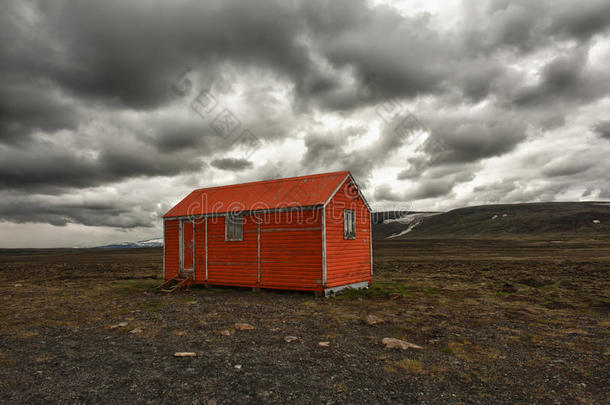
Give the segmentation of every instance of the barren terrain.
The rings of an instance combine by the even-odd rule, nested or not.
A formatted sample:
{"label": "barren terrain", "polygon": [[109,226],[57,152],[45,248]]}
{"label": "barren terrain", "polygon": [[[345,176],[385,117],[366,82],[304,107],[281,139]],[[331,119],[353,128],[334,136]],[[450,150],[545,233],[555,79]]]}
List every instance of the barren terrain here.
{"label": "barren terrain", "polygon": [[[375,271],[373,288],[363,292],[351,291],[335,298],[316,298],[312,294],[224,288],[193,288],[191,292],[168,295],[154,292],[161,279],[162,249],[89,250],[0,250],[0,403],[201,403],[205,404],[274,402],[297,403],[605,403],[610,395],[610,350],[610,242],[602,240],[519,241],[410,239],[378,242],[374,245]],[[380,341],[388,336],[420,345],[424,349],[386,349]],[[373,314],[385,322],[369,326],[362,318]],[[254,325],[253,330],[234,330],[238,321]],[[175,358],[174,352],[197,352],[197,357]],[[299,338],[287,343],[286,335]]]}

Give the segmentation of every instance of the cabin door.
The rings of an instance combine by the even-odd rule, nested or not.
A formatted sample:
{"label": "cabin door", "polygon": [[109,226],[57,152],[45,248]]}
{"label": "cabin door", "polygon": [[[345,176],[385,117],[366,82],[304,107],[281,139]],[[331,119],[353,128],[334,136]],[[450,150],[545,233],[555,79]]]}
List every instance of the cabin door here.
{"label": "cabin door", "polygon": [[194,255],[195,251],[194,246],[194,225],[192,221],[185,220],[181,222],[181,264],[181,271],[184,273],[193,273],[194,265]]}

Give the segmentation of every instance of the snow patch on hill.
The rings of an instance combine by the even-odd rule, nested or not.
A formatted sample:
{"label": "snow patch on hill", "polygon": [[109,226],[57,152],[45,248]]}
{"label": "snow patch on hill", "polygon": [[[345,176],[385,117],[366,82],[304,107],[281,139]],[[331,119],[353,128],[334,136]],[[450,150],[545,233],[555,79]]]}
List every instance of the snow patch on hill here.
{"label": "snow patch on hill", "polygon": [[163,238],[155,238],[157,239],[152,239],[134,242],[124,242],[95,247],[98,248],[113,248],[117,249],[126,248],[136,248],[159,247],[163,247]]}
{"label": "snow patch on hill", "polygon": [[408,214],[402,217],[393,219],[388,219],[384,220],[383,224],[393,223],[395,222],[407,225],[409,226],[401,232],[390,235],[385,239],[389,239],[401,236],[410,232],[417,226],[421,224],[425,219],[425,218],[441,214],[437,212],[430,213],[429,211],[424,213],[416,213]]}

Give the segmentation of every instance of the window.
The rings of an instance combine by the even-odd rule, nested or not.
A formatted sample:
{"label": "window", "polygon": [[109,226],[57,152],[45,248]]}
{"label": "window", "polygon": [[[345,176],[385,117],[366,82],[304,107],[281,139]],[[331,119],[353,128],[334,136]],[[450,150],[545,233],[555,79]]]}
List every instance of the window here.
{"label": "window", "polygon": [[227,215],[225,225],[225,241],[243,241],[243,219],[241,216],[231,215]]}
{"label": "window", "polygon": [[351,210],[344,210],[344,239],[355,239],[356,235],[355,222],[355,212]]}

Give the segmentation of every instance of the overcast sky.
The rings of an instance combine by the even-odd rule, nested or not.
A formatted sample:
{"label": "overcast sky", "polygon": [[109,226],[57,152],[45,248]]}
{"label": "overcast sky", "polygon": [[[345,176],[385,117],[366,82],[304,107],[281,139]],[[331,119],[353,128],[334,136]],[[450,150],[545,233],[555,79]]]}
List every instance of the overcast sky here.
{"label": "overcast sky", "polygon": [[338,170],[351,170],[375,209],[445,210],[468,205],[538,201],[610,200],[610,2],[606,0],[484,1],[244,1],[8,1],[3,1],[0,24],[0,247],[83,246],[160,237],[160,217],[193,188]]}

